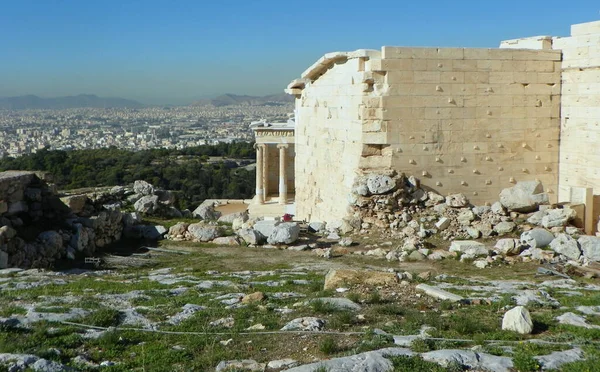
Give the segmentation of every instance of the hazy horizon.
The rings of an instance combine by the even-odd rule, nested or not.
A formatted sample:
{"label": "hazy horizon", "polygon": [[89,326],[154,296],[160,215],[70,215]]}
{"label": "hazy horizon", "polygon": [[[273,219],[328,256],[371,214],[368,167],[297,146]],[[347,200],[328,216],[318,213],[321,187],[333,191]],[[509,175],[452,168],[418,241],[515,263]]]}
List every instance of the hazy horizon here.
{"label": "hazy horizon", "polygon": [[501,40],[538,35],[568,36],[571,24],[598,20],[600,7],[588,0],[566,5],[557,1],[506,1],[502,3],[466,1],[458,3],[436,1],[404,3],[384,0],[372,5],[362,2],[344,1],[285,3],[266,0],[259,3],[233,0],[216,3],[181,1],[174,4],[159,0],[86,2],[69,0],[58,3],[25,0],[4,4],[0,19],[4,32],[0,32],[0,97],[20,96],[30,94],[47,97],[93,94],[103,97],[121,97],[147,104],[185,104],[226,93],[260,96],[282,92],[288,83],[327,52],[361,49],[380,49],[381,45],[479,47],[497,47]]}

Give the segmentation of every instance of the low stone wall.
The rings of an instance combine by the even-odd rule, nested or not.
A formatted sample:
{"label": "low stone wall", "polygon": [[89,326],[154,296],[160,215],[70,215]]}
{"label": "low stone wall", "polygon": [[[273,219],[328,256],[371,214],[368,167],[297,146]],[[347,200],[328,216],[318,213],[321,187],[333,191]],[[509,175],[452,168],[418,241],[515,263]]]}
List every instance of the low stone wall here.
{"label": "low stone wall", "polygon": [[94,199],[84,195],[74,195],[60,198],[52,186],[45,181],[45,175],[21,171],[0,172],[0,268],[13,267],[27,268],[34,267],[51,267],[56,260],[64,258],[74,259],[78,255],[92,256],[96,249],[120,239],[123,229],[123,218],[118,205],[102,204],[108,201],[101,198]]}

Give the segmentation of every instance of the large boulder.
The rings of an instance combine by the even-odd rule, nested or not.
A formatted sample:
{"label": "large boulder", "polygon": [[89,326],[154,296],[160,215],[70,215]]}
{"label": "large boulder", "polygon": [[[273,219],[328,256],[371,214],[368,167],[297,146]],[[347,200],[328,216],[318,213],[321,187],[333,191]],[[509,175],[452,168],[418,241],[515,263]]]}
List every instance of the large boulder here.
{"label": "large boulder", "polygon": [[82,212],[88,199],[87,195],[73,195],[69,196],[63,197],[60,200],[68,207],[70,208],[73,213],[78,214]]}
{"label": "large boulder", "polygon": [[498,223],[495,227],[494,225],[494,231],[498,233],[498,235],[502,235],[507,234],[511,232],[516,228],[516,224],[513,222],[507,221],[506,221]]}
{"label": "large boulder", "polygon": [[264,236],[258,232],[253,229],[247,228],[249,229],[242,229],[237,231],[237,236],[247,244],[250,245],[257,245],[261,244],[264,240]]}
{"label": "large boulder", "polygon": [[590,261],[600,262],[600,237],[592,236],[582,236],[577,240],[580,245],[584,258]]}
{"label": "large boulder", "polygon": [[195,241],[196,240],[203,242],[211,241],[223,235],[221,228],[218,226],[213,225],[209,225],[202,223],[196,223],[188,225],[188,231]]}
{"label": "large boulder", "polygon": [[235,221],[233,220],[239,219],[243,222],[244,222],[248,221],[249,217],[247,212],[245,211],[243,212],[238,212],[220,216],[218,219],[219,222],[232,223]]}
{"label": "large boulder", "polygon": [[385,175],[376,174],[372,174],[367,177],[366,183],[369,193],[374,195],[383,194],[391,191],[395,189],[397,185],[395,181],[392,177]]}
{"label": "large boulder", "polygon": [[555,252],[563,255],[572,260],[577,260],[580,258],[581,254],[578,241],[566,234],[559,234],[550,244],[550,248]]}
{"label": "large boulder", "polygon": [[215,202],[211,200],[206,200],[196,208],[192,213],[193,217],[202,219],[203,220],[217,220],[221,215],[221,213],[215,210]]}
{"label": "large boulder", "polygon": [[263,220],[255,222],[255,223],[253,227],[255,231],[261,234],[264,238],[265,239],[269,237],[273,232],[276,226],[280,224],[280,222],[279,221],[271,220]]}
{"label": "large boulder", "polygon": [[522,212],[530,212],[534,211],[542,204],[548,204],[549,200],[547,194],[543,192],[543,186],[541,182],[537,181],[524,181],[518,182],[515,186],[503,190],[500,194],[500,203],[506,208],[511,211]]}
{"label": "large boulder", "polygon": [[544,211],[544,215],[541,220],[541,225],[549,229],[553,227],[557,227],[564,226],[571,220],[576,217],[576,211],[567,207],[562,209],[551,209]]}
{"label": "large boulder", "polygon": [[145,181],[141,180],[136,180],[134,183],[133,189],[136,194],[141,194],[139,195],[146,196],[153,195],[155,190],[153,185]]}
{"label": "large boulder", "polygon": [[489,253],[489,249],[485,245],[485,244],[473,241],[460,241],[456,240],[451,243],[449,251],[452,252],[456,252],[460,253],[469,257],[478,257],[487,256]]}
{"label": "large boulder", "polygon": [[134,207],[135,211],[144,214],[152,214],[158,210],[158,196],[154,195],[147,195],[149,196],[144,196],[135,202]]}
{"label": "large boulder", "polygon": [[520,237],[521,242],[526,245],[532,248],[543,248],[549,246],[551,242],[556,238],[551,232],[541,228],[536,228],[531,230],[523,232]]}
{"label": "large boulder", "polygon": [[325,290],[338,288],[344,285],[362,284],[375,286],[392,285],[397,282],[398,279],[395,273],[377,271],[338,269],[332,269],[326,274],[324,288]]}
{"label": "large boulder", "polygon": [[502,323],[502,330],[507,330],[516,332],[522,334],[530,334],[533,329],[533,322],[530,315],[529,311],[525,307],[521,306],[517,306],[505,313]]}
{"label": "large boulder", "polygon": [[267,240],[269,244],[290,244],[294,242],[298,239],[300,231],[300,227],[297,223],[291,222],[283,223],[276,225],[272,232],[269,236]]}

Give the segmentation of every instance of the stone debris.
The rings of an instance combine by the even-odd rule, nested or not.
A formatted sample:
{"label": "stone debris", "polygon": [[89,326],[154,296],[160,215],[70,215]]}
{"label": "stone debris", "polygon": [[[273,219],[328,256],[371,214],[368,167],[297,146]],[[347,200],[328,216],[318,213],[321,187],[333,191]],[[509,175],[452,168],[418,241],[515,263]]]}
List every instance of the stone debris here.
{"label": "stone debris", "polygon": [[330,372],[379,372],[392,371],[393,367],[392,362],[385,356],[411,356],[416,355],[411,350],[403,348],[388,348],[377,350],[344,357],[340,357],[304,365],[296,367],[286,370],[286,372],[313,372],[320,369]]}
{"label": "stone debris", "polygon": [[316,298],[310,301],[310,303],[316,302],[318,301],[331,306],[337,309],[341,310],[345,310],[360,311],[362,306],[350,300],[345,298],[331,297],[325,298]]}
{"label": "stone debris", "polygon": [[254,360],[240,360],[222,361],[216,366],[215,371],[218,372],[237,371],[262,372],[264,371],[266,364],[264,363],[259,363]]}
{"label": "stone debris", "polygon": [[479,353],[469,350],[448,349],[450,350],[437,350],[424,353],[420,356],[426,361],[434,362],[444,367],[448,367],[452,365],[457,365],[462,367],[471,369],[498,372],[508,372],[512,371],[513,365],[511,358],[505,357],[501,357],[483,353]]}
{"label": "stone debris", "polygon": [[536,228],[522,233],[520,238],[523,244],[528,246],[532,248],[541,248],[549,246],[551,242],[555,239],[554,235],[548,231],[544,229]]}
{"label": "stone debris", "polygon": [[555,351],[549,354],[535,357],[539,362],[544,370],[553,370],[558,369],[565,364],[579,361],[584,359],[583,358],[584,353],[583,350],[578,348],[562,351]]}
{"label": "stone debris", "polygon": [[187,304],[182,307],[182,311],[170,317],[167,322],[174,325],[177,325],[186,320],[190,318],[196,313],[205,309],[205,307],[200,305],[192,304]]}
{"label": "stone debris", "polygon": [[267,368],[276,370],[287,369],[297,366],[300,363],[296,361],[297,360],[286,358],[288,359],[283,359],[271,361],[267,363]]}
{"label": "stone debris", "polygon": [[325,320],[314,317],[304,317],[300,318],[297,318],[291,321],[284,326],[281,330],[284,331],[297,331],[295,330],[304,331],[320,331],[324,328],[325,324]]}
{"label": "stone debris", "polygon": [[522,334],[530,334],[533,330],[533,322],[530,315],[528,309],[522,306],[516,306],[510,310],[505,313],[502,322],[502,330],[513,331]]}
{"label": "stone debris", "polygon": [[580,327],[588,329],[600,329],[600,326],[589,324],[583,316],[578,315],[571,312],[567,312],[555,318],[561,324],[571,325],[573,326]]}
{"label": "stone debris", "polygon": [[299,224],[292,222],[288,222],[282,223],[274,227],[272,232],[268,236],[267,240],[269,244],[291,244],[298,240],[300,229]]}
{"label": "stone debris", "polygon": [[464,300],[463,297],[449,292],[436,287],[425,284],[418,284],[415,288],[424,292],[429,296],[442,300],[445,300],[453,302],[459,302]]}
{"label": "stone debris", "polygon": [[544,193],[542,184],[538,181],[523,181],[517,183],[515,186],[502,190],[499,197],[501,205],[510,211],[523,212],[534,212],[540,204],[549,204],[548,195]]}
{"label": "stone debris", "polygon": [[213,321],[209,323],[210,326],[215,327],[231,328],[233,327],[235,322],[233,317],[228,317],[226,318],[221,318],[217,320]]}
{"label": "stone debris", "polygon": [[563,255],[572,260],[577,260],[580,258],[581,254],[578,241],[566,234],[559,234],[550,244],[550,248],[555,252]]}

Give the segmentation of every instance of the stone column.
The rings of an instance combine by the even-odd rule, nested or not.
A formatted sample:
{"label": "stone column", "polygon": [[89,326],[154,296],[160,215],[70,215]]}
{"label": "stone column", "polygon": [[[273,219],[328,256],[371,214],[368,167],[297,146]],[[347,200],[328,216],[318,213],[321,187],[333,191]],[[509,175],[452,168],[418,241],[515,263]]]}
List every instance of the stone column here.
{"label": "stone column", "polygon": [[279,204],[285,205],[287,202],[287,177],[286,151],[289,145],[285,144],[276,145],[279,149]]}
{"label": "stone column", "polygon": [[268,197],[269,187],[269,161],[268,157],[269,151],[269,145],[267,144],[262,144],[263,148],[263,156],[262,179],[262,183],[264,199],[262,199],[266,202]]}
{"label": "stone column", "polygon": [[256,154],[256,197],[255,204],[264,204],[263,175],[263,157],[264,145],[260,144],[255,144]]}

